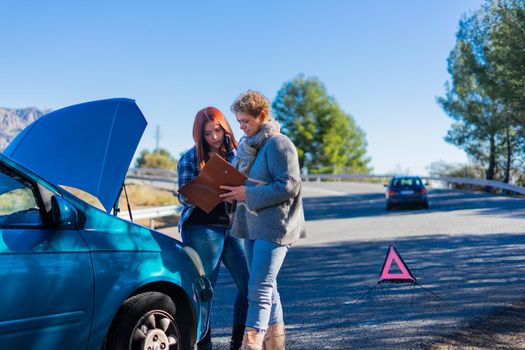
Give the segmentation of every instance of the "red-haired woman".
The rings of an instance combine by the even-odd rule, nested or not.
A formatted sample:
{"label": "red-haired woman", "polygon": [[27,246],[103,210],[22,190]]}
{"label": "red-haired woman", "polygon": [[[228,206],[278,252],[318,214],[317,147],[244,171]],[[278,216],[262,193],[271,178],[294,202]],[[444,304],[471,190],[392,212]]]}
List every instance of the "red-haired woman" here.
{"label": "red-haired woman", "polygon": [[[187,202],[185,197],[179,193],[177,197],[184,208],[179,221],[179,229],[183,241],[197,251],[203,263],[206,275],[214,288],[218,277],[221,260],[228,269],[238,289],[234,307],[232,334],[230,345],[230,349],[238,350],[241,346],[244,330],[248,305],[247,298],[247,287],[249,276],[246,256],[244,250],[243,240],[229,235],[231,224],[227,209],[227,203],[223,202],[218,205],[208,214],[199,208],[193,206]],[[211,157],[215,153],[229,161],[233,159],[236,151],[237,143],[229,124],[221,111],[214,107],[206,107],[198,112],[194,120],[193,131],[194,146],[183,154],[178,163],[178,182],[179,188],[193,180]],[[210,330],[200,343],[198,349],[212,349]]]}

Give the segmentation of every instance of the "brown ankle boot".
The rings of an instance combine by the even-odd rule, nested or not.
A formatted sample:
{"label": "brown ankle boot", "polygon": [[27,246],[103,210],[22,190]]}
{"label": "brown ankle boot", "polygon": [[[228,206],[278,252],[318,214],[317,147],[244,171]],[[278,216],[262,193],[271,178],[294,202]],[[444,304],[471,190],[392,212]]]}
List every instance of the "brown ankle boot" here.
{"label": "brown ankle boot", "polygon": [[262,346],[265,333],[266,332],[260,332],[256,329],[251,327],[246,327],[245,330],[241,348],[239,349],[242,350],[262,350]]}
{"label": "brown ankle boot", "polygon": [[277,323],[279,324],[269,325],[268,329],[264,337],[262,350],[285,350],[285,330],[284,323]]}

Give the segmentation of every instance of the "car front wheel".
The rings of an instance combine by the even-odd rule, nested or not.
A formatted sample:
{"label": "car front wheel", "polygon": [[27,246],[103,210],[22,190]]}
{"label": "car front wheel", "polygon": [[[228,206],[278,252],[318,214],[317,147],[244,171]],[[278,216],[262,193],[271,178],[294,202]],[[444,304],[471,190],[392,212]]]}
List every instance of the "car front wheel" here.
{"label": "car front wheel", "polygon": [[129,298],[124,304],[117,315],[107,340],[107,349],[116,350],[145,350],[154,349],[177,350],[184,350],[185,335],[181,331],[181,327],[175,318],[176,310],[174,302],[170,297],[164,294],[156,292],[147,292]]}

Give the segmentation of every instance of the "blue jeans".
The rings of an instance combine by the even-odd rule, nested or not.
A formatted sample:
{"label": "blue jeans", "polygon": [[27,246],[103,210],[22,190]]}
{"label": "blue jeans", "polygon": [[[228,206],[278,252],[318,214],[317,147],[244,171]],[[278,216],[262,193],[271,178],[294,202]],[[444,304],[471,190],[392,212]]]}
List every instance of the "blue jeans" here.
{"label": "blue jeans", "polygon": [[182,229],[181,235],[183,242],[196,250],[202,261],[206,276],[210,279],[212,286],[215,287],[219,273],[221,260],[229,271],[236,285],[238,290],[234,306],[233,322],[239,324],[245,325],[248,306],[247,295],[248,287],[247,289],[249,275],[246,255],[244,248],[244,240],[239,238],[230,236],[227,228],[202,225],[184,225]]}
{"label": "blue jeans", "polygon": [[289,246],[282,246],[268,241],[260,240],[245,240],[246,252],[250,268],[250,276],[248,286],[248,300],[249,304],[246,325],[261,330],[266,330],[268,326],[283,322],[283,311],[277,287],[277,276],[289,248]]}

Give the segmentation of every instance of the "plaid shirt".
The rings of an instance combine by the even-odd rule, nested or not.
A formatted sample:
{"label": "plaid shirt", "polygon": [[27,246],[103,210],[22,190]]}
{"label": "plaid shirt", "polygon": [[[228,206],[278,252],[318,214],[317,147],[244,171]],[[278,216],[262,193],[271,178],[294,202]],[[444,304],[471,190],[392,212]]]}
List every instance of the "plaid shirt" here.
{"label": "plaid shirt", "polygon": [[[180,188],[193,180],[199,174],[200,170],[198,166],[196,147],[194,146],[183,154],[179,160],[177,168],[178,176],[178,188]],[[179,203],[183,205],[183,209],[179,220],[178,227],[180,233],[185,221],[189,218],[195,207],[187,202],[187,198],[180,193],[178,193],[178,197]],[[231,151],[226,156],[226,160],[231,163],[235,155],[235,151]]]}

